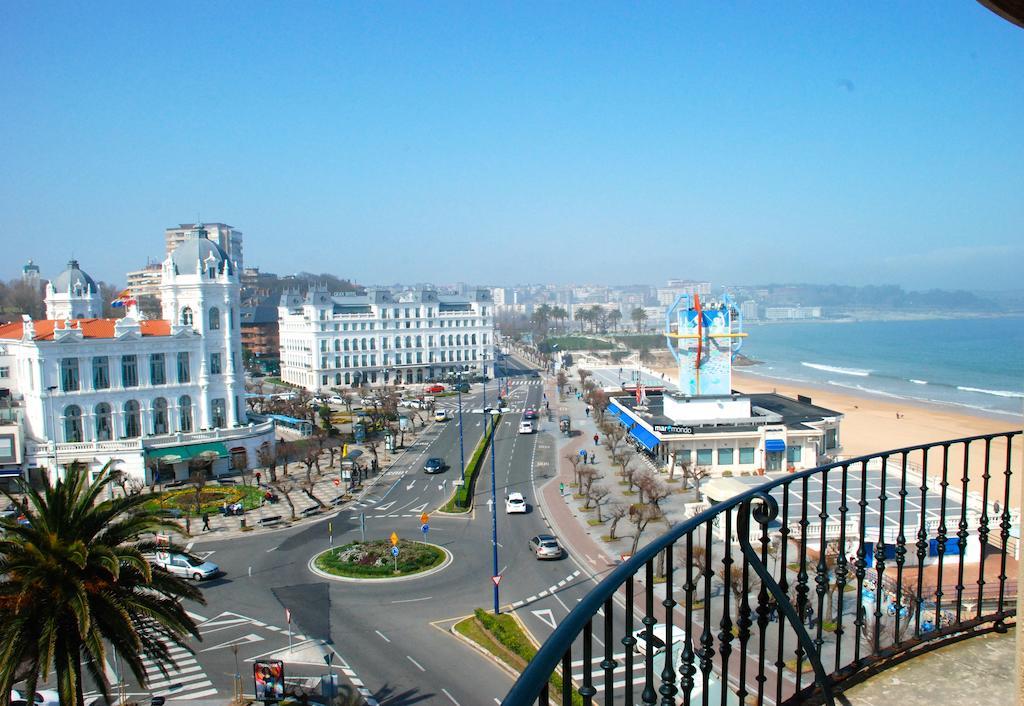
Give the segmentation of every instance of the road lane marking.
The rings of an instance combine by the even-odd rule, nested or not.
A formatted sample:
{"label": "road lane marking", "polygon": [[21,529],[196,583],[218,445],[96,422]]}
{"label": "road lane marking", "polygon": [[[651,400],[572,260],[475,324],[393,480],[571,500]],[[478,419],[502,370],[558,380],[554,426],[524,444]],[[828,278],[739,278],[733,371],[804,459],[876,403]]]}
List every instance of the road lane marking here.
{"label": "road lane marking", "polygon": [[544,608],[546,609],[534,610],[530,611],[540,620],[553,629],[557,628],[557,624],[554,618],[552,610]]}
{"label": "road lane marking", "polygon": [[442,692],[450,699],[455,706],[460,706],[459,702],[455,700],[452,696],[446,689],[442,688]]}
{"label": "road lane marking", "polygon": [[407,655],[407,659],[414,665],[423,672],[426,672],[426,669],[410,656]]}
{"label": "road lane marking", "polygon": [[383,639],[390,644],[391,640],[378,630],[375,630],[376,634],[377,634]]}
{"label": "road lane marking", "polygon": [[423,597],[419,598],[412,599],[396,600],[390,602],[392,603],[403,603],[416,602],[423,601],[432,599],[430,597]]}

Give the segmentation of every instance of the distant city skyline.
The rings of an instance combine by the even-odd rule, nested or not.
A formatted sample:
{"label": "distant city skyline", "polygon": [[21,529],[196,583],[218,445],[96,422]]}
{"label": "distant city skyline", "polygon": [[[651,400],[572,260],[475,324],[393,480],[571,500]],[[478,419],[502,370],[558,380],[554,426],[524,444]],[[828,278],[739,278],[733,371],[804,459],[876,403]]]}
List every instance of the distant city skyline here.
{"label": "distant city skyline", "polygon": [[662,285],[669,278],[690,278],[719,284],[810,283],[983,290],[1017,289],[1024,252],[1024,146],[1018,136],[1024,109],[1024,34],[976,2],[853,6],[589,5],[263,6],[72,6],[55,2],[0,6],[0,86],[7,108],[0,117],[5,167],[0,176],[0,229],[9,280],[32,258],[45,278],[57,276],[72,256],[95,278],[115,284],[163,253],[165,229],[195,220],[228,223],[245,233],[245,264],[279,274],[327,272],[361,284],[434,281],[509,286],[528,282]]}

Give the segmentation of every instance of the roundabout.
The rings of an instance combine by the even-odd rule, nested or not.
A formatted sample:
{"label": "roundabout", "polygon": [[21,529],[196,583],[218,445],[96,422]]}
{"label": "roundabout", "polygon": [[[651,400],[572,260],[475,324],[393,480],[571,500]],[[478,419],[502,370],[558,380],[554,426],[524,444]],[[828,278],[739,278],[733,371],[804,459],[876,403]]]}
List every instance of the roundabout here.
{"label": "roundabout", "polygon": [[387,539],[364,542],[354,542],[318,553],[311,558],[308,565],[311,572],[327,579],[349,582],[380,583],[410,580],[436,574],[453,562],[453,556],[450,551],[437,545],[403,540],[393,547]]}

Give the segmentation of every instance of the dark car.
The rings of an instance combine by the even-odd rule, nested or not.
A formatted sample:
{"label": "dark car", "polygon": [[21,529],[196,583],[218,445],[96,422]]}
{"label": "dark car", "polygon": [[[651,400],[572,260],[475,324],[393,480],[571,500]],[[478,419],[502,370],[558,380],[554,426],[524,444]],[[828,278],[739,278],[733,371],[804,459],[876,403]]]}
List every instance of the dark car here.
{"label": "dark car", "polygon": [[429,458],[424,465],[424,471],[429,474],[439,473],[444,471],[446,467],[444,460],[440,458]]}
{"label": "dark car", "polygon": [[470,385],[464,382],[462,383],[458,383],[452,386],[452,390],[463,393],[470,393]]}

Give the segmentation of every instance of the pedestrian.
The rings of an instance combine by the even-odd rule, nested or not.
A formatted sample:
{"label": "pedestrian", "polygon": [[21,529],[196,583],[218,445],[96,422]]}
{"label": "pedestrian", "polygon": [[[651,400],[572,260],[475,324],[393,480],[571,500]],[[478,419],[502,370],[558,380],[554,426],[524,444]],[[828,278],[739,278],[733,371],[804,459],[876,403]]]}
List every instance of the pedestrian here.
{"label": "pedestrian", "polygon": [[588,455],[587,452],[584,448],[582,451],[581,449],[581,455],[583,460],[584,466],[587,462]]}
{"label": "pedestrian", "polygon": [[594,445],[597,446],[599,442],[599,435],[595,433],[593,437]]}
{"label": "pedestrian", "polygon": [[814,610],[812,606],[808,606],[806,611],[807,619],[807,625],[809,629],[814,627],[815,623],[814,616]]}
{"label": "pedestrian", "polygon": [[261,482],[261,473],[257,470],[254,475],[257,487],[259,487]]}
{"label": "pedestrian", "polygon": [[205,511],[202,515],[202,520],[203,524],[202,527],[202,531],[208,531],[211,529],[209,523],[209,515]]}
{"label": "pedestrian", "polygon": [[586,416],[589,417],[590,415],[590,407],[586,407],[585,410]]}

